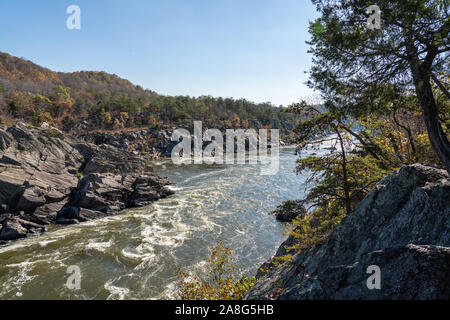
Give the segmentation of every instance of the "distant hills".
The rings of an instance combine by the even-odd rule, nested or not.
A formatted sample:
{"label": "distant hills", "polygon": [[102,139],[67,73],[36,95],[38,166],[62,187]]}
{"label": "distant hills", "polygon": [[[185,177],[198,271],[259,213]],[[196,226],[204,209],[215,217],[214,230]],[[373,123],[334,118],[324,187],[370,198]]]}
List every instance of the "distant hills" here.
{"label": "distant hills", "polygon": [[194,97],[184,96],[164,96],[143,88],[115,75],[104,72],[84,71],[68,73],[56,72],[38,65],[30,61],[0,52],[0,121],[7,123],[22,120],[38,125],[44,121],[49,122],[67,131],[71,131],[77,123],[85,121],[91,130],[104,129],[114,130],[123,128],[146,127],[154,128],[172,126],[191,125],[193,120],[201,120],[207,126],[213,128],[280,128],[285,135],[292,129],[297,120],[296,116],[286,113],[269,103],[254,103],[244,99],[216,98],[209,96]]}

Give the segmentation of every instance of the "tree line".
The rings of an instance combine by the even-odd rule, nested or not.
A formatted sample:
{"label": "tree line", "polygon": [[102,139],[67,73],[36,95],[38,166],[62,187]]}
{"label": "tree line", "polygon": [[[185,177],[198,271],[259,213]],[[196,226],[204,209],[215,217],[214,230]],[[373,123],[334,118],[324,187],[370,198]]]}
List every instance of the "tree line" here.
{"label": "tree line", "polygon": [[195,97],[185,96],[165,96],[143,88],[117,76],[103,72],[86,71],[70,73],[57,73],[20,58],[4,53],[0,53],[0,107],[2,121],[6,123],[19,119],[38,125],[44,121],[48,122],[68,131],[81,121],[87,121],[92,129],[113,129],[142,127],[157,128],[171,126],[191,125],[194,120],[203,121],[204,125],[213,128],[279,128],[284,133],[288,133],[296,123],[298,116],[281,112],[281,108],[268,103],[255,103],[247,100],[206,96]]}

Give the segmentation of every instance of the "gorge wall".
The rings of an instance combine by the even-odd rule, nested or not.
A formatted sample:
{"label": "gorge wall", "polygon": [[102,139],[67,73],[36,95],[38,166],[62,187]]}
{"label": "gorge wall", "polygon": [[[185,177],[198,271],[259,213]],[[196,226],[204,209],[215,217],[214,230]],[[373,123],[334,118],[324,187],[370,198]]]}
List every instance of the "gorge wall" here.
{"label": "gorge wall", "polygon": [[33,127],[20,122],[10,127],[0,126],[0,242],[23,238],[36,233],[44,232],[48,224],[73,224],[118,213],[126,208],[148,205],[154,201],[174,193],[166,187],[170,182],[154,173],[146,157],[106,144],[96,145],[63,133],[45,124],[39,127]]}

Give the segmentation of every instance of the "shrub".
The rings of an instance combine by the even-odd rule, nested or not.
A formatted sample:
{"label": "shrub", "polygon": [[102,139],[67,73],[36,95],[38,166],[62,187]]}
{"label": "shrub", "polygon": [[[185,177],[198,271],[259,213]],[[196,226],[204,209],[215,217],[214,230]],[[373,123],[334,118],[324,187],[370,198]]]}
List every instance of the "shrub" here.
{"label": "shrub", "polygon": [[110,113],[109,112],[105,112],[105,111],[103,108],[101,111],[101,115],[102,123],[105,124],[110,125],[112,122],[112,118]]}
{"label": "shrub", "polygon": [[32,124],[36,126],[40,126],[43,122],[46,122],[50,124],[53,123],[53,118],[49,112],[46,112],[41,110],[37,112],[35,112],[33,113],[32,118]]}
{"label": "shrub", "polygon": [[50,138],[53,138],[58,137],[62,134],[59,131],[53,128],[49,128],[51,129],[46,129],[45,131],[45,135]]}
{"label": "shrub", "polygon": [[234,275],[236,271],[236,267],[233,263],[230,249],[225,247],[220,241],[212,251],[208,263],[208,269],[203,279],[196,274],[188,273],[181,268],[177,271],[180,279],[180,295],[182,299],[187,300],[238,300],[242,299],[248,290],[253,287],[256,280],[255,277],[248,277],[244,275],[238,280],[235,280]]}
{"label": "shrub", "polygon": [[[283,255],[274,257],[272,260],[272,267],[267,268],[269,269],[276,267],[285,262],[292,262],[292,252],[297,253],[305,250],[317,245],[323,244],[334,229],[339,225],[341,221],[346,215],[346,211],[343,209],[337,212],[334,208],[331,211],[321,207],[314,210],[311,214],[303,216],[299,216],[290,223],[290,235],[293,240],[291,245],[284,246],[286,253]],[[260,270],[266,272],[269,270]]]}
{"label": "shrub", "polygon": [[287,201],[283,201],[281,205],[277,206],[277,209],[281,211],[279,212],[287,212],[291,210],[292,210],[298,206],[297,202],[293,200],[285,200]]}

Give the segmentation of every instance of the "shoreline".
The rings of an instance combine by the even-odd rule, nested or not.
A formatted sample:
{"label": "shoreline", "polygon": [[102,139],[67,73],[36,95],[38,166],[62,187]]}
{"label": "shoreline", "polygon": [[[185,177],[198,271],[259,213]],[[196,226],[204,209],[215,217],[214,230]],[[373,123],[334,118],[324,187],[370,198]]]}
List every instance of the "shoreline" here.
{"label": "shoreline", "polygon": [[166,187],[172,183],[153,172],[152,168],[148,166],[147,159],[109,145],[95,145],[65,134],[45,124],[37,129],[20,122],[10,127],[0,126],[0,239],[3,243],[46,232],[46,226],[53,224],[65,225],[74,224],[120,213],[124,209],[148,205],[161,198],[167,197],[174,193]]}
{"label": "shoreline", "polygon": [[[142,129],[112,133],[108,132],[95,132],[74,137],[44,123],[39,128],[20,122],[11,126],[0,126],[0,191],[0,244],[7,244],[11,241],[46,232],[48,225],[70,225],[121,213],[125,209],[148,205],[175,192],[173,188],[167,187],[173,183],[158,175],[151,166],[152,161],[170,161],[170,149],[176,144],[170,140],[170,130]],[[290,149],[296,146],[282,144],[279,149]]]}

